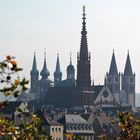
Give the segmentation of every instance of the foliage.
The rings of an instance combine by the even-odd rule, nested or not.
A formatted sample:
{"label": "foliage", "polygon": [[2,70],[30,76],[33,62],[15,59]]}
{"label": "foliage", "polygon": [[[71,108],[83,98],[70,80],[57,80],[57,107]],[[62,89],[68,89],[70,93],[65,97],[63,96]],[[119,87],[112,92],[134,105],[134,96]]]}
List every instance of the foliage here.
{"label": "foliage", "polygon": [[[48,137],[47,139],[47,137],[40,124],[41,124],[41,121],[39,117],[35,114],[30,113],[29,115],[29,119],[28,121],[24,121],[22,117],[19,116],[21,121],[21,122],[19,125],[15,124],[15,123],[10,116],[11,114],[8,116],[6,116],[2,114],[0,114],[0,139],[5,140],[44,140],[51,139]],[[0,103],[0,108],[3,108],[7,106],[9,101],[10,97],[17,97],[21,94],[27,89],[26,84],[28,84],[28,82],[24,77],[21,81],[18,75],[18,72],[23,70],[20,68],[19,68],[16,62],[14,57],[8,56],[7,56],[5,60],[0,62],[0,88],[1,86],[0,91],[7,99],[5,101],[1,102]],[[23,113],[18,107],[17,112],[18,110],[19,114],[23,114]]]}
{"label": "foliage", "polygon": [[73,140],[82,140],[81,136],[79,135],[73,135]]}
{"label": "foliage", "polygon": [[0,117],[0,139],[13,140],[36,140],[34,139],[39,140],[47,140],[47,136],[45,134],[39,124],[40,124],[40,118],[36,116],[38,115],[32,114],[31,116],[31,120],[27,122],[22,122],[20,125],[16,126],[12,120],[8,119],[7,119]]}
{"label": "foliage", "polygon": [[21,69],[23,68],[19,68],[16,61],[15,62],[15,58],[10,56],[7,56],[5,60],[0,62],[0,85],[1,83],[0,88],[1,86],[0,91],[6,98],[7,96],[7,100],[5,102],[1,102],[0,105],[0,107],[6,104],[6,103],[10,98],[10,97],[14,96],[15,97],[19,96],[24,91],[27,89],[26,84],[28,84],[28,82],[24,77],[21,81],[18,75],[18,72],[23,70]]}
{"label": "foliage", "polygon": [[118,124],[121,130],[120,134],[120,138],[119,136],[118,140],[139,140],[140,138],[140,120],[136,120],[131,113],[127,112],[118,112],[118,119],[119,123]]}

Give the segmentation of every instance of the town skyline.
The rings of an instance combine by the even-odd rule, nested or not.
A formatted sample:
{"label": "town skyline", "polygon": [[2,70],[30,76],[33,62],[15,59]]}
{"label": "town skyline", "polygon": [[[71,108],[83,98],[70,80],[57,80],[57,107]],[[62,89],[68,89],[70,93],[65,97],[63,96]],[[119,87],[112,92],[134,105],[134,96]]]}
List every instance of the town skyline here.
{"label": "town skyline", "polygon": [[[140,22],[140,11],[138,11],[140,6],[140,2],[136,0],[133,2],[130,0],[126,2],[125,0],[121,3],[120,0],[116,3],[109,0],[103,4],[96,1],[91,2],[89,1],[78,1],[74,3],[74,1],[70,2],[70,1],[65,2],[62,0],[58,2],[54,1],[51,2],[42,0],[41,2],[35,1],[29,1],[19,2],[15,0],[13,3],[0,2],[3,7],[1,8],[3,15],[1,15],[1,25],[0,29],[1,31],[0,35],[1,39],[1,59],[5,56],[10,54],[15,56],[19,65],[24,69],[22,75],[30,79],[30,71],[32,67],[33,55],[35,51],[36,53],[38,70],[41,71],[43,66],[44,52],[44,48],[46,48],[47,58],[47,67],[51,74],[50,79],[53,79],[53,74],[55,70],[56,60],[58,52],[60,59],[61,70],[63,74],[63,80],[66,76],[66,68],[69,64],[70,52],[72,52],[72,62],[76,70],[77,62],[77,52],[79,52],[80,41],[81,37],[82,17],[82,6],[85,5],[86,7],[86,14],[87,32],[88,44],[89,52],[91,52],[91,80],[94,79],[94,84],[103,84],[106,72],[110,71],[109,70],[113,49],[115,52],[116,60],[118,68],[118,71],[122,73],[124,70],[127,54],[129,50],[132,67],[133,70],[136,74],[136,92],[140,91],[139,87],[140,81],[140,75],[139,73],[140,69],[138,64],[140,39],[138,37],[140,33],[140,27],[138,26]],[[117,8],[121,8],[119,12]],[[129,12],[133,9],[133,12]],[[45,14],[47,18],[44,18]],[[103,2],[102,0],[99,2]]]}

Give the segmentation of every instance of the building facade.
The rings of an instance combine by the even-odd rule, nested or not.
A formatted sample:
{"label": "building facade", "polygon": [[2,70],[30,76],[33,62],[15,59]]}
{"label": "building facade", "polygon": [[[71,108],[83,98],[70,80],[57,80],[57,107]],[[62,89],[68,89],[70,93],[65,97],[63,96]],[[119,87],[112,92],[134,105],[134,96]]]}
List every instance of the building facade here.
{"label": "building facade", "polygon": [[105,105],[111,104],[111,106],[128,106],[135,107],[135,73],[133,73],[130,59],[129,52],[128,53],[125,67],[123,73],[118,72],[114,49],[113,52],[109,72],[106,72],[104,85],[95,85],[91,83],[91,60],[90,53],[88,50],[87,36],[86,25],[86,21],[85,6],[83,6],[82,21],[81,41],[80,46],[80,50],[77,54],[77,75],[75,80],[75,69],[72,64],[72,60],[70,55],[70,63],[67,68],[67,78],[64,80],[62,80],[62,74],[61,70],[60,65],[59,55],[57,55],[56,68],[54,74],[54,79],[53,84],[49,77],[50,74],[47,68],[46,57],[46,53],[44,53],[44,63],[43,68],[40,74],[43,77],[40,79],[38,78],[39,74],[37,69],[36,58],[35,53],[34,56],[32,69],[30,73],[31,77],[31,85],[30,92],[36,94],[37,94],[36,99],[41,104],[50,104],[58,106],[71,106],[94,105],[103,105],[103,101]]}

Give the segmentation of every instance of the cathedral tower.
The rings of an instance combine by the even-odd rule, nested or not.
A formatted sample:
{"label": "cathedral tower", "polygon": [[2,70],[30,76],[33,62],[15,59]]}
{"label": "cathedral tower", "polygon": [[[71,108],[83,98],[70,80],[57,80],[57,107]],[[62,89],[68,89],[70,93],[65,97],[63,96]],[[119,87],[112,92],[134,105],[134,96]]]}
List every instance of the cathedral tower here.
{"label": "cathedral tower", "polygon": [[106,79],[106,84],[109,88],[110,90],[118,100],[119,100],[120,95],[119,97],[120,91],[120,73],[118,73],[118,71],[116,62],[114,50],[113,51],[110,67],[109,72],[108,74],[107,72]]}
{"label": "cathedral tower", "polygon": [[90,69],[90,53],[88,51],[87,37],[86,24],[85,19],[86,21],[85,6],[83,6],[83,16],[82,20],[83,18],[82,26],[83,24],[81,34],[81,39],[80,52],[78,53],[77,60],[77,79],[76,83],[77,87],[83,89],[87,90],[91,85]]}
{"label": "cathedral tower", "polygon": [[85,6],[83,6],[83,16],[82,20],[83,18],[82,26],[81,37],[80,52],[78,53],[77,60],[77,82],[76,80],[77,94],[76,103],[79,105],[93,105],[94,103],[94,87],[92,86],[91,85],[90,67],[90,53],[88,51],[87,36],[86,25],[86,21]]}
{"label": "cathedral tower", "polygon": [[133,73],[130,59],[129,52],[128,52],[125,66],[124,73],[122,75],[122,90],[123,90],[127,93],[126,97],[127,95],[126,99],[127,97],[127,103],[133,107],[134,109],[135,105],[135,73]]}
{"label": "cathedral tower", "polygon": [[34,54],[33,62],[32,69],[30,72],[31,80],[30,93],[38,93],[38,85],[39,75],[39,71],[37,70],[36,57],[35,52]]}
{"label": "cathedral tower", "polygon": [[61,81],[62,79],[62,73],[60,68],[59,55],[60,54],[57,54],[57,58],[56,67],[54,74],[54,86],[58,85]]}

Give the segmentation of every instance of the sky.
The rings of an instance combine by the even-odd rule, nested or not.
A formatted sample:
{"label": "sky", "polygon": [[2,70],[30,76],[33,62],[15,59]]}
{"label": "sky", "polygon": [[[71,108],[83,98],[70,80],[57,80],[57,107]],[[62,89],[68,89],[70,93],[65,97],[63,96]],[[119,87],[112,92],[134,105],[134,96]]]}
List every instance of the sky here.
{"label": "sky", "polygon": [[63,74],[63,79],[67,78],[66,77],[66,68],[69,64],[70,52],[72,52],[72,61],[76,71],[77,59],[77,52],[79,52],[80,47],[80,43],[82,24],[82,6],[85,5],[86,7],[87,36],[88,40],[88,48],[91,53],[91,78],[95,84],[103,84],[105,75],[109,70],[113,50],[114,48],[118,70],[121,74],[124,70],[124,68],[128,51],[129,50],[132,67],[133,71],[136,75],[136,92],[140,92],[140,30],[140,0],[0,0],[0,60],[4,60],[5,56],[10,55],[15,56],[17,61],[18,65],[24,69],[21,73],[21,77],[25,77],[30,80],[30,71],[32,67],[33,55],[35,51],[36,54],[38,70],[41,71],[43,65],[44,53],[44,49],[46,49],[47,59],[47,66],[50,73],[50,79],[54,80],[53,79],[53,73],[55,69],[57,53],[59,53],[61,69]]}

